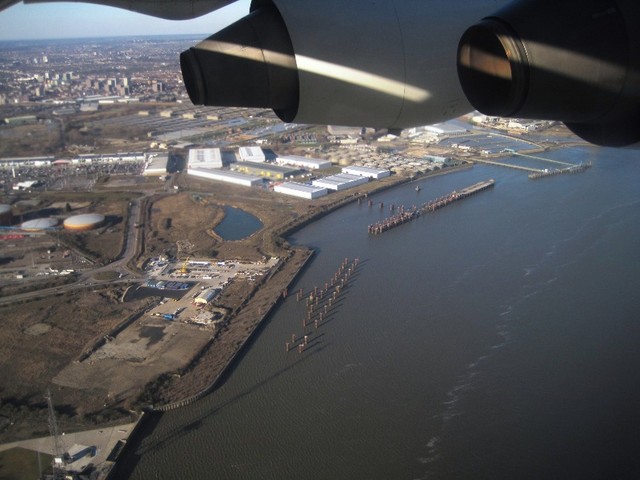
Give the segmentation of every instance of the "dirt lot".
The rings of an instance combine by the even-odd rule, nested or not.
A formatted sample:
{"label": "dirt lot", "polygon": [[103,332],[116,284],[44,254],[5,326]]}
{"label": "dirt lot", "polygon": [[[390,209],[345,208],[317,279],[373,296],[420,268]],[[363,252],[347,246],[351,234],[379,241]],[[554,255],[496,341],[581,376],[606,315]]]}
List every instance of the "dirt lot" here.
{"label": "dirt lot", "polygon": [[[256,261],[272,255],[286,260],[275,274],[262,284],[235,280],[216,302],[216,306],[230,312],[227,323],[216,331],[216,338],[211,342],[211,331],[202,332],[198,327],[153,319],[144,315],[118,334],[112,334],[107,344],[88,358],[82,355],[128,317],[147,308],[152,300],[120,304],[121,291],[117,289],[95,292],[84,289],[72,293],[1,308],[0,315],[6,320],[0,344],[0,363],[6,367],[0,375],[2,403],[0,407],[0,441],[8,441],[46,433],[46,408],[42,393],[51,386],[62,429],[81,429],[128,415],[127,409],[161,404],[186,398],[207,388],[225,368],[279,297],[310,254],[306,249],[291,249],[280,236],[299,222],[306,222],[355,197],[352,192],[336,194],[314,202],[278,195],[267,191],[199,181],[179,175],[174,179],[182,190],[180,194],[164,192],[146,197],[142,204],[147,215],[140,230],[144,233],[143,250],[136,258],[138,267],[148,258],[163,253],[177,254],[178,241],[185,247],[181,253],[204,257]],[[76,237],[75,249],[100,259],[114,258],[122,245],[128,199],[135,194],[96,192],[87,209],[123,220],[108,227]],[[265,227],[248,238],[237,241],[223,241],[211,231],[222,219],[225,204],[240,208],[259,218]],[[397,177],[366,185],[364,191],[387,187],[397,182]]]}
{"label": "dirt lot", "polygon": [[[70,364],[79,359],[82,353],[92,347],[96,342],[122,322],[124,318],[142,309],[150,303],[148,299],[129,304],[119,303],[120,290],[105,290],[101,291],[83,290],[72,294],[67,294],[0,308],[0,315],[3,320],[3,334],[0,338],[0,382],[2,386],[2,403],[0,407],[0,438],[6,441],[23,438],[48,431],[44,394],[51,385],[51,380]],[[104,409],[106,390],[98,388],[83,391],[53,386],[52,394],[60,413],[61,428],[77,428],[82,425],[92,425],[98,419],[96,415]],[[109,413],[101,415],[102,421],[108,417]]]}
{"label": "dirt lot", "polygon": [[145,315],[128,328],[124,330],[85,360],[67,365],[53,380],[53,384],[83,390],[100,390],[105,392],[106,403],[131,406],[131,399],[137,398],[146,384],[165,372],[175,370],[187,365],[195,353],[203,348],[211,337],[211,331],[204,327],[169,321],[159,318]]}

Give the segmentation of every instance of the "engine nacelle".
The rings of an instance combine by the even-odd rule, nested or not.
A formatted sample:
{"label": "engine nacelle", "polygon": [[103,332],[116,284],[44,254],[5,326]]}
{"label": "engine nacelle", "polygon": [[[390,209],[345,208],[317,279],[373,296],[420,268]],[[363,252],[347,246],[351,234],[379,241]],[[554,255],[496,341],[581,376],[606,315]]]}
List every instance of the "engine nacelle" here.
{"label": "engine nacelle", "polygon": [[282,119],[289,122],[361,126],[397,129],[434,123],[463,114],[471,110],[457,79],[455,60],[458,41],[463,32],[472,22],[505,4],[508,0],[475,0],[462,10],[449,0],[376,0],[253,0],[250,15],[181,54],[181,64],[186,87],[193,102],[199,104],[273,108]]}
{"label": "engine nacelle", "polygon": [[636,0],[518,0],[466,30],[460,41],[458,52],[458,71],[461,84],[468,99],[476,109],[487,115],[556,120],[562,121],[579,136],[593,143],[612,146],[628,146],[640,142],[640,11]]}

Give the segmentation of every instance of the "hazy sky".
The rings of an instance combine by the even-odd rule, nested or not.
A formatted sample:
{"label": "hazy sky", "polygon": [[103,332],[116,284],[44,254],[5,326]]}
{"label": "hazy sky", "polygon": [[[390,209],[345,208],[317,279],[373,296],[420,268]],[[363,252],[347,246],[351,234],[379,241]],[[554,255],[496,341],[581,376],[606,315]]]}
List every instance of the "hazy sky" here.
{"label": "hazy sky", "polygon": [[25,5],[21,3],[0,12],[0,40],[36,39],[90,37],[130,35],[147,35],[193,33],[211,34],[247,13],[249,8],[249,0],[241,0],[236,3],[205,16],[193,20],[179,21],[169,21],[138,14],[125,10],[83,3],[65,3],[33,4]]}

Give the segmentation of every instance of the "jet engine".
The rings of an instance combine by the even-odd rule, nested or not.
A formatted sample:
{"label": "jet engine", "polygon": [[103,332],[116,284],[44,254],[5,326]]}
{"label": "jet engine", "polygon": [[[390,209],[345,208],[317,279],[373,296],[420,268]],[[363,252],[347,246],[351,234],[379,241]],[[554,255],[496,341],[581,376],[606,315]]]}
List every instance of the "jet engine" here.
{"label": "jet engine", "polygon": [[517,0],[469,28],[462,36],[458,50],[458,71],[461,85],[470,103],[478,110],[487,115],[563,121],[574,133],[593,143],[610,146],[628,146],[640,142],[640,9],[636,0]]}
{"label": "jet engine", "polygon": [[472,110],[458,82],[455,62],[458,39],[471,23],[505,4],[508,0],[473,0],[464,11],[448,0],[322,0],[253,0],[249,15],[182,53],[181,64],[185,84],[191,100],[197,104],[272,108],[286,122],[362,126],[397,129],[434,123],[463,114]]}
{"label": "jet engine", "polygon": [[181,54],[181,65],[187,91],[194,104],[271,108],[286,122],[344,125],[399,129],[435,123],[477,109],[489,115],[564,121],[571,130],[591,142],[603,145],[624,146],[640,143],[640,28],[640,10],[636,0],[476,0],[465,2],[440,0],[253,0],[250,14]]}

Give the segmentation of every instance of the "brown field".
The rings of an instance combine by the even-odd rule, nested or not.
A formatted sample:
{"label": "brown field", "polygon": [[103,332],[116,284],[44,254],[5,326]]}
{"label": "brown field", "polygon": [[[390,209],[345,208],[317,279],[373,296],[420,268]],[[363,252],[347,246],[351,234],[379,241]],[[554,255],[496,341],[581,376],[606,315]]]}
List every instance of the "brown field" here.
{"label": "brown field", "polygon": [[[207,388],[223,370],[296,274],[308,255],[306,249],[291,249],[280,236],[299,222],[307,222],[354,198],[354,192],[336,194],[314,202],[278,195],[267,191],[192,180],[180,174],[174,179],[182,189],[181,193],[160,193],[143,199],[146,216],[140,229],[145,236],[135,264],[140,265],[148,258],[163,253],[177,254],[177,242],[188,246],[182,253],[221,259],[261,260],[265,255],[289,259],[269,281],[262,285],[241,281],[234,282],[214,305],[230,313],[226,324],[215,333],[213,344],[209,340],[212,334],[188,328],[179,332],[166,324],[154,323],[147,314],[113,337],[97,356],[81,356],[128,317],[149,305],[151,300],[120,304],[121,289],[109,288],[95,292],[85,287],[73,292],[0,308],[5,327],[0,342],[0,360],[6,367],[1,374],[0,440],[8,441],[46,433],[46,406],[43,400],[44,391],[50,387],[60,416],[61,429],[81,429],[127,416],[127,409],[167,403],[191,396]],[[64,234],[64,242],[82,254],[105,262],[116,257],[122,245],[129,199],[136,194],[99,191],[83,199],[91,204],[72,213],[97,212],[121,220],[95,231],[79,234]],[[241,241],[224,241],[211,231],[223,219],[223,205],[238,207],[258,217],[264,225],[260,231]],[[393,178],[364,186],[364,192],[393,185],[401,179]],[[164,339],[160,348],[149,338],[159,332]],[[74,201],[70,196],[55,201]],[[160,358],[166,360],[149,369]]]}
{"label": "brown field", "polygon": [[[65,294],[15,305],[0,307],[0,315],[3,320],[3,334],[0,338],[0,363],[4,368],[0,369],[0,384],[2,388],[2,404],[0,408],[0,419],[12,419],[0,423],[0,438],[7,441],[24,438],[47,431],[44,397],[47,388],[51,388],[51,380],[68,365],[77,360],[83,352],[91,348],[96,342],[122,322],[124,318],[145,307],[150,301],[144,300],[128,304],[121,304],[119,300],[121,293],[118,289],[95,291],[87,289],[71,294]],[[52,392],[56,405],[66,414],[61,416],[61,427],[93,424],[96,415],[103,410],[105,392],[98,389],[81,391],[53,386]]]}

